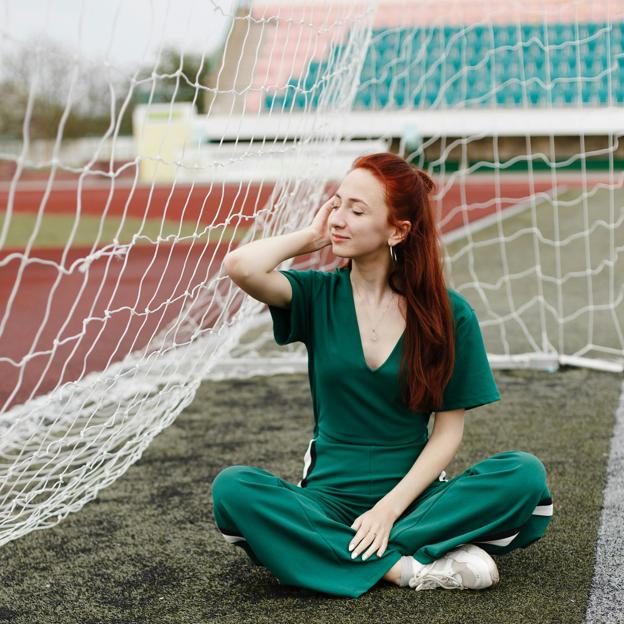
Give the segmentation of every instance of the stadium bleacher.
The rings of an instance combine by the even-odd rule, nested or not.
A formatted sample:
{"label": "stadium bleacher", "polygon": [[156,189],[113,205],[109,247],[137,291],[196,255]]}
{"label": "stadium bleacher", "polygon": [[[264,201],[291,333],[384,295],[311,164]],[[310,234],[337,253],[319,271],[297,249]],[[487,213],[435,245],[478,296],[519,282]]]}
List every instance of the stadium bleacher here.
{"label": "stadium bleacher", "polygon": [[[618,105],[624,103],[624,23],[593,22],[580,24],[567,23],[414,27],[375,28],[361,72],[353,110],[367,110],[391,107],[439,108],[514,107],[521,105],[529,107],[596,105]],[[264,110],[305,110],[316,107],[327,82],[319,78],[330,72],[344,50],[342,44],[332,44],[324,58],[311,60],[305,72],[289,79],[285,87],[266,94],[263,103]]]}

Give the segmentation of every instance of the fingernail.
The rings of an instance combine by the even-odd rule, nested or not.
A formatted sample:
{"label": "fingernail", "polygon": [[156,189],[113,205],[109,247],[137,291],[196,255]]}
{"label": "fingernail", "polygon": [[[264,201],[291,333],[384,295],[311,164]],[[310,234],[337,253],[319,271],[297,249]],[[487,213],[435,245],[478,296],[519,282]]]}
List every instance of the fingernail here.
{"label": "fingernail", "polygon": [[348,548],[350,552],[352,550],[354,546],[352,545],[354,544],[350,544]]}
{"label": "fingernail", "polygon": [[367,558],[367,555],[363,555],[362,558],[364,560],[368,559]]}
{"label": "fingernail", "polygon": [[354,553],[356,552],[352,553],[351,557],[353,560],[356,556],[356,553]]}

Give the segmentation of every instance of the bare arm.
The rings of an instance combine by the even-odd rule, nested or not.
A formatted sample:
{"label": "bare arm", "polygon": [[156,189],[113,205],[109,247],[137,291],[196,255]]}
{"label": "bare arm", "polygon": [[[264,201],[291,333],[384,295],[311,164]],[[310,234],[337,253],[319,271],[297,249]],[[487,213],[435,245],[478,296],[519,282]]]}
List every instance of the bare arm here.
{"label": "bare arm", "polygon": [[460,409],[436,413],[434,425],[430,438],[415,462],[403,479],[376,504],[389,507],[397,519],[403,512],[433,481],[452,460],[455,455],[463,437],[464,417],[464,408]]}
{"label": "bare arm", "polygon": [[287,278],[273,269],[287,258],[311,252],[315,250],[314,242],[315,238],[312,231],[306,228],[294,232],[253,241],[228,253],[224,259],[223,263],[225,271],[232,280],[242,289],[254,298],[265,303],[282,307],[288,307],[292,298],[292,291],[290,283]]}
{"label": "bare arm", "polygon": [[307,227],[297,231],[253,241],[237,248],[227,254],[224,259],[224,267],[229,274],[234,273],[240,277],[246,277],[255,273],[266,273],[272,270],[286,259],[299,255],[316,251],[315,235],[311,228]]}
{"label": "bare arm", "polygon": [[311,225],[294,232],[253,241],[235,249],[224,256],[223,265],[226,273],[238,286],[254,298],[267,304],[287,308],[292,300],[292,288],[287,278],[274,269],[281,263],[289,258],[318,250],[331,243],[327,231],[327,219],[333,203],[333,197],[320,208]]}

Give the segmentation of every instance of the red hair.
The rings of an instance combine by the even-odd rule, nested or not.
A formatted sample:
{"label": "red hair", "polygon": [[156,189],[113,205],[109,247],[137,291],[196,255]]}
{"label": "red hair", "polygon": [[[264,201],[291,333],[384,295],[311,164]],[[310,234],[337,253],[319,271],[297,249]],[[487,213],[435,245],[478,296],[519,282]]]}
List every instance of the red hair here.
{"label": "red hair", "polygon": [[[429,195],[437,186],[427,174],[397,155],[389,152],[381,152],[359,157],[353,162],[352,169],[360,168],[368,170],[384,185],[389,225],[398,226],[400,221],[409,220],[412,225],[406,237],[394,247],[397,260],[392,266],[388,279],[389,287],[406,298],[407,310],[406,327],[400,373],[403,382],[403,397],[410,410],[430,412],[439,409],[443,403],[443,393],[452,373],[455,359],[454,336],[454,321],[443,273],[441,246]],[[345,266],[351,268],[352,262],[350,258]]]}

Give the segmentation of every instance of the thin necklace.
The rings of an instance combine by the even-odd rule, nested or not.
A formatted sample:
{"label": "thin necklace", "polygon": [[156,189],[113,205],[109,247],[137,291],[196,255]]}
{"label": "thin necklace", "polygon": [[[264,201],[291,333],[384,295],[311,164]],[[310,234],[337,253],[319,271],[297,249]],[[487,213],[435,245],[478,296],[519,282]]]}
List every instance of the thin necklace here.
{"label": "thin necklace", "polygon": [[[373,341],[377,341],[378,337],[376,331],[376,329],[390,306],[394,298],[390,298],[389,302],[386,306],[379,320],[375,325],[372,330],[372,334],[371,339]],[[359,293],[358,289],[355,290],[358,295],[358,300],[363,300]],[[368,317],[368,312],[367,315]],[[369,318],[370,320],[370,315]]]}

